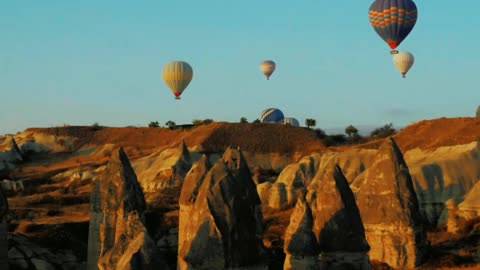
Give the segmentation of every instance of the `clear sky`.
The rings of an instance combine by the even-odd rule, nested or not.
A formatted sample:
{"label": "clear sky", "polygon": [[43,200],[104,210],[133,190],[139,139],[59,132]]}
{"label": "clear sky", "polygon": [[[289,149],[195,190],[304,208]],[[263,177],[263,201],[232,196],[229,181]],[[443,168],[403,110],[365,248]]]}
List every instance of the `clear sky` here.
{"label": "clear sky", "polygon": [[[472,116],[480,102],[479,73],[480,67],[480,23],[478,18],[479,0],[465,0],[460,4],[448,0],[416,1],[420,15],[415,28],[398,49],[412,51],[417,61],[404,80],[393,65],[389,49],[371,27],[368,18],[368,10],[372,1],[333,1],[303,0],[295,1],[245,0],[241,1],[203,0],[166,1],[162,0],[84,0],[80,1],[50,0],[24,0],[20,1],[3,1],[0,10],[0,133],[13,133],[29,127],[48,127],[62,125],[90,125],[96,122],[109,126],[147,125],[150,121],[188,123],[193,119],[211,118],[217,121],[238,122],[243,115],[252,121],[260,116],[262,110],[269,107],[281,108],[285,115],[298,118],[303,125],[305,118],[315,118],[320,128],[342,127],[348,125],[382,125],[391,121],[396,126],[403,126],[419,120],[444,117]],[[176,101],[161,77],[164,64],[174,60],[188,61],[194,69],[194,78],[180,100]],[[265,79],[258,66],[266,58],[277,62],[277,69],[269,82]]]}

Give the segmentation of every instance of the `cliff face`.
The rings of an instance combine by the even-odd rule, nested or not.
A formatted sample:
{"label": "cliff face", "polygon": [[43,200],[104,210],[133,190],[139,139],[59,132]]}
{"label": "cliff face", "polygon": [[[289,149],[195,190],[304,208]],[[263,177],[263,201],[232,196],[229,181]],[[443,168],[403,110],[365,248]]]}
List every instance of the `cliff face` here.
{"label": "cliff face", "polygon": [[103,174],[98,181],[92,194],[90,204],[91,216],[89,232],[87,270],[111,270],[115,269],[124,270],[156,269],[165,266],[160,262],[153,243],[145,230],[143,214],[146,208],[145,200],[136,176],[124,151],[122,148],[114,152]]}
{"label": "cliff face", "polygon": [[179,245],[178,264],[179,269],[221,269],[239,267],[256,267],[262,262],[261,223],[262,222],[260,201],[252,178],[246,162],[240,152],[229,148],[225,152],[222,158],[215,163],[210,169],[205,156],[194,166],[187,176],[182,191],[180,203]]}
{"label": "cliff face", "polygon": [[398,147],[393,139],[389,137],[379,149],[373,164],[366,172],[363,178],[363,182],[357,195],[357,202],[366,231],[366,236],[371,248],[369,255],[371,259],[384,262],[395,268],[413,268],[422,262],[426,245],[426,236],[423,224],[423,219],[420,213],[418,201],[415,192],[409,170]]}
{"label": "cliff face", "polygon": [[467,194],[479,180],[480,172],[480,165],[478,158],[480,155],[480,145],[477,141],[469,144],[441,147],[431,151],[423,151],[419,149],[411,150],[405,153],[405,159],[409,167],[416,193],[420,203],[420,208],[423,214],[431,226],[444,225],[442,221],[438,222],[447,201],[453,199],[460,203],[464,199]]}

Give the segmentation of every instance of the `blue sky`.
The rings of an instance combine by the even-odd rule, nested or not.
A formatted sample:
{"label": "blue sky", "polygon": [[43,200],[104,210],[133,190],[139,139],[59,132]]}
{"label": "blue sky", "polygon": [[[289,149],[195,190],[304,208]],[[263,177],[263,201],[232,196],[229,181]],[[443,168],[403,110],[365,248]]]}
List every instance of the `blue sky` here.
{"label": "blue sky", "polygon": [[[155,0],[134,1],[106,0],[100,1],[26,0],[3,2],[0,11],[0,89],[1,93],[0,120],[0,133],[13,133],[29,127],[47,127],[61,125],[90,125],[96,122],[110,126],[147,125],[150,121],[188,123],[193,119],[211,118],[218,121],[238,122],[242,115],[251,121],[259,117],[262,110],[269,107],[279,107],[286,116],[297,117],[303,125],[305,118],[315,118],[320,128],[342,127],[349,124],[379,126],[389,122],[401,127],[425,118],[472,116],[480,102],[478,81],[480,29],[477,15],[480,1],[466,0],[460,5],[445,0],[429,1],[416,1],[420,16],[415,28],[398,49],[411,51],[416,56],[416,64],[404,80],[393,65],[388,46],[376,35],[368,20],[368,10],[372,1],[323,1],[313,0],[291,1],[248,0],[240,1],[210,0],[161,1]],[[195,71],[193,80],[178,103],[161,78],[164,64],[175,59],[189,62]],[[277,69],[270,81],[265,80],[258,66],[266,58],[277,62]]]}

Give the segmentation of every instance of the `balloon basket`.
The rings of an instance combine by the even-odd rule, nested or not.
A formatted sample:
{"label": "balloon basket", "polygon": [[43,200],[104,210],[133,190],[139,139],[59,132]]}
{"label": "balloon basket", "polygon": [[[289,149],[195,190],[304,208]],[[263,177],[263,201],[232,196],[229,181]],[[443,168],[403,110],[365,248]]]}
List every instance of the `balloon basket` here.
{"label": "balloon basket", "polygon": [[182,98],[178,97],[175,97],[175,100],[180,100]]}
{"label": "balloon basket", "polygon": [[397,50],[393,50],[389,53],[392,55],[398,54],[400,52]]}

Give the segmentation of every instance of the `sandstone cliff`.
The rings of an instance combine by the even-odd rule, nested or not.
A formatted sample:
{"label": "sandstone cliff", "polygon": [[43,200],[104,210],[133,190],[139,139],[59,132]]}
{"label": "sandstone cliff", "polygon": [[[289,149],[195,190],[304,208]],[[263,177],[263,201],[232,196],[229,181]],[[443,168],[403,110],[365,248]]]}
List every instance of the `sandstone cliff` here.
{"label": "sandstone cliff", "polygon": [[413,268],[423,262],[426,242],[426,236],[423,224],[423,219],[420,213],[419,206],[409,171],[401,152],[393,138],[388,138],[381,146],[376,155],[374,164],[366,171],[357,196],[357,202],[366,231],[366,236],[371,248],[369,255],[372,260],[384,262],[395,268]]}
{"label": "sandstone cliff", "polygon": [[443,222],[438,223],[438,220],[448,200],[454,199],[458,202],[462,201],[467,193],[470,191],[480,178],[480,165],[478,158],[480,155],[480,142],[471,142],[473,143],[461,145],[440,147],[430,151],[425,151],[418,149],[413,149],[405,153],[405,159],[408,165],[412,178],[417,196],[420,203],[420,209],[430,225],[444,225]]}
{"label": "sandstone cliff", "polygon": [[261,207],[259,198],[249,170],[244,158],[239,151],[229,148],[225,152],[222,158],[209,169],[208,162],[205,156],[193,167],[186,178],[188,184],[183,186],[180,202],[180,220],[178,264],[179,269],[214,269],[245,268],[252,269],[262,263],[261,222]]}

